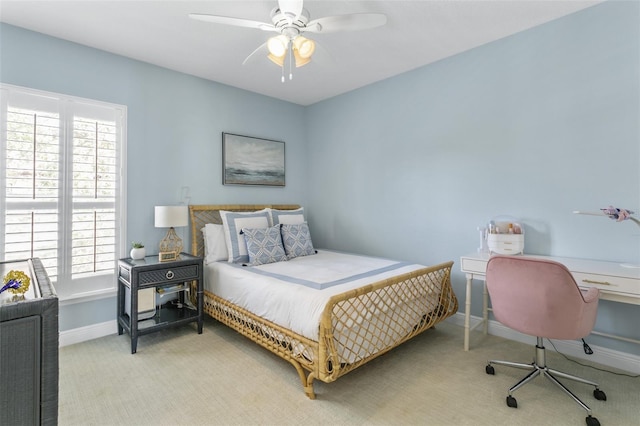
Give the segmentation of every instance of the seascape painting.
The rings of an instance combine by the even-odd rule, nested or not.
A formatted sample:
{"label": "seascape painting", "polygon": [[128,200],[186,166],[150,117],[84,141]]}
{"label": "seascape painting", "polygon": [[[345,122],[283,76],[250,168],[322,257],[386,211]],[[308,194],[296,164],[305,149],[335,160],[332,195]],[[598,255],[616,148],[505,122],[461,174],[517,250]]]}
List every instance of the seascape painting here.
{"label": "seascape painting", "polygon": [[276,186],[285,186],[285,142],[245,136],[227,133],[223,133],[223,185],[253,185]]}

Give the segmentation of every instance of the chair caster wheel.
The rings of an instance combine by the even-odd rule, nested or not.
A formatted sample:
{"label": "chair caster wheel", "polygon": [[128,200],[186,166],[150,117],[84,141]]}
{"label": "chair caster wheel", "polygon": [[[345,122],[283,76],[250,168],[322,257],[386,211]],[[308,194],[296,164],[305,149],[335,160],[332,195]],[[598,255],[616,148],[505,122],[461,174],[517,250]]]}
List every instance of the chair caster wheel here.
{"label": "chair caster wheel", "polygon": [[507,405],[512,408],[517,408],[517,402],[515,398],[509,395],[508,397],[507,395],[506,401]]}
{"label": "chair caster wheel", "polygon": [[606,394],[601,390],[599,389],[595,389],[593,392],[594,397],[598,400],[605,401],[607,400]]}
{"label": "chair caster wheel", "polygon": [[593,417],[590,415],[586,417],[586,422],[587,426],[600,426],[600,423],[597,418]]}
{"label": "chair caster wheel", "polygon": [[493,366],[489,365],[488,364],[485,368],[486,374],[493,375],[495,375],[495,370]]}

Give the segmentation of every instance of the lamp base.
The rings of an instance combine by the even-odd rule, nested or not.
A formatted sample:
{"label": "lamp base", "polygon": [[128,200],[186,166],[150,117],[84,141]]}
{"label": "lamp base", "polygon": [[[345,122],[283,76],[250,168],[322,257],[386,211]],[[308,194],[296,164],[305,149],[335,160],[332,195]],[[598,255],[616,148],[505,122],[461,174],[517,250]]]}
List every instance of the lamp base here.
{"label": "lamp base", "polygon": [[173,227],[171,227],[168,231],[166,236],[161,240],[159,247],[159,262],[169,261],[173,261],[178,259],[183,247],[182,239],[177,235]]}

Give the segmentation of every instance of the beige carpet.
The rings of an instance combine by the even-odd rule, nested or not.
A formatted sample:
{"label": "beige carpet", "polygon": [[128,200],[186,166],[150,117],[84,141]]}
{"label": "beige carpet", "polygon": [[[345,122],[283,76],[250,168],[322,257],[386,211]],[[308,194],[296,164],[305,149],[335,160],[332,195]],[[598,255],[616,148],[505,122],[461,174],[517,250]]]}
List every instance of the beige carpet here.
{"label": "beige carpet", "polygon": [[[519,408],[515,409],[505,406],[506,390],[524,375],[526,371],[497,366],[495,377],[485,374],[485,365],[488,358],[530,362],[533,357],[533,348],[523,344],[477,333],[472,334],[472,351],[462,351],[462,327],[444,323],[333,383],[315,382],[316,400],[309,400],[305,395],[295,369],[289,364],[217,322],[207,318],[203,334],[199,336],[191,325],[140,337],[137,354],[131,355],[128,335],[114,335],[62,348],[60,352],[60,380],[59,425],[370,425],[585,425],[586,412],[548,381],[539,378],[516,392]],[[594,400],[590,386],[564,381],[590,407],[603,426],[639,425],[640,415],[640,379],[614,375],[578,365],[549,352],[548,365],[560,370],[599,381],[609,400],[605,402]]]}

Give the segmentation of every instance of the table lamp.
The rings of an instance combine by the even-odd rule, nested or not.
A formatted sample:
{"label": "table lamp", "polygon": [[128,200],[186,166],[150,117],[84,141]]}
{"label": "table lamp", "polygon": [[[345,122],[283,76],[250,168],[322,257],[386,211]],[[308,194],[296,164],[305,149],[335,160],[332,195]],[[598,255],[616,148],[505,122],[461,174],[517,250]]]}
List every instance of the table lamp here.
{"label": "table lamp", "polygon": [[161,241],[159,245],[159,261],[169,261],[178,259],[183,247],[182,239],[177,235],[174,228],[177,227],[187,226],[188,222],[188,207],[183,205],[181,206],[155,206],[155,228],[169,228],[167,234]]}

